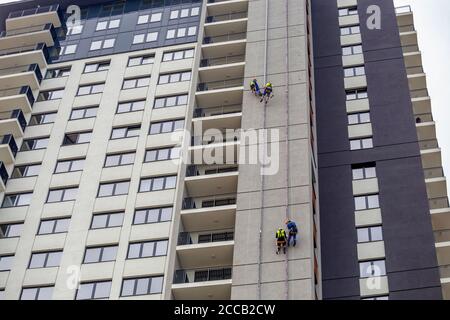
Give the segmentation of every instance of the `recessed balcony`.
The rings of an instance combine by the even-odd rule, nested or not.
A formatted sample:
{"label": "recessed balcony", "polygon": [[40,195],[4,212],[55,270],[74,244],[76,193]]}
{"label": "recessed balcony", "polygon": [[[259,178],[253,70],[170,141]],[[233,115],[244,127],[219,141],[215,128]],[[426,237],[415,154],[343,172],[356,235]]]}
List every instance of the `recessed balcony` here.
{"label": "recessed balcony", "polygon": [[410,90],[410,95],[412,100],[419,98],[425,98],[429,97],[429,94],[427,89],[425,87],[424,89]]}
{"label": "recessed balcony", "polygon": [[241,104],[243,95],[244,87],[244,78],[236,78],[234,79],[229,79],[218,81],[206,82],[202,82],[198,84],[196,95],[197,105],[222,105]]}
{"label": "recessed balcony", "polygon": [[444,177],[437,177],[439,178],[435,178],[425,179],[426,187],[429,200],[430,199],[439,199],[447,197],[447,191],[446,178]]}
{"label": "recessed balcony", "polygon": [[[450,208],[446,208],[430,210],[433,229],[435,233],[436,242],[450,241]],[[442,231],[445,233],[436,233]]]}
{"label": "recessed balcony", "polygon": [[414,24],[413,15],[412,11],[410,6],[403,6],[395,8],[398,24],[399,26],[408,25]]}
{"label": "recessed balcony", "polygon": [[424,169],[435,168],[440,168],[442,167],[442,163],[441,150],[438,148],[434,148],[436,149],[421,150],[421,153],[422,165]]}
{"label": "recessed balcony", "polygon": [[447,196],[440,198],[429,199],[429,204],[430,210],[438,210],[447,208],[450,206],[448,200]]}
{"label": "recessed balcony", "polygon": [[229,300],[231,297],[232,269],[231,267],[213,267],[211,268],[193,269],[187,270],[181,269],[175,271],[172,287],[172,292],[175,299],[180,300]]}
{"label": "recessed balcony", "polygon": [[187,169],[185,181],[187,191],[191,197],[197,197],[211,194],[211,192],[224,193],[232,193],[237,191],[238,171],[238,165],[190,165]]}
{"label": "recessed balcony", "polygon": [[414,52],[404,53],[404,57],[405,65],[407,68],[422,66],[422,59],[421,52],[417,51],[418,52]]}
{"label": "recessed balcony", "polygon": [[7,182],[9,178],[9,176],[5,166],[3,162],[0,161],[0,192],[1,192],[5,191]]}
{"label": "recessed balcony", "polygon": [[413,98],[412,101],[413,107],[413,111],[415,115],[427,114],[431,114],[431,101],[430,97],[424,97],[420,98]]}
{"label": "recessed balcony", "polygon": [[236,203],[236,194],[231,194],[229,195],[214,196],[194,198],[185,198],[183,204],[183,208],[181,212],[181,218],[183,225],[186,230],[198,230],[234,228],[235,223]]}
{"label": "recessed balcony", "polygon": [[44,25],[42,24],[52,23],[56,27],[60,27],[62,19],[58,4],[54,4],[56,5],[45,6],[29,9],[16,11],[9,13],[8,17],[5,22],[6,26],[6,30],[22,28],[29,26]]}
{"label": "recessed balcony", "polygon": [[[417,46],[418,44],[417,32],[415,31],[403,31],[405,32],[400,32],[400,38],[402,47]],[[411,52],[413,51],[409,51],[407,52]]]}
{"label": "recessed balcony", "polygon": [[416,128],[419,142],[420,141],[435,140],[436,138],[436,133],[435,122],[430,122],[416,123]]}
{"label": "recessed balcony", "polygon": [[225,34],[230,34],[241,33],[246,32],[247,28],[247,22],[248,20],[246,12],[241,12],[237,13],[232,13],[220,15],[213,16],[209,16],[206,18],[206,22],[204,26],[204,30],[206,37],[210,37],[219,36]]}
{"label": "recessed balcony", "polygon": [[0,34],[0,49],[9,49],[19,47],[32,46],[41,43],[45,43],[49,47],[54,46],[56,41],[57,37],[55,29],[52,24],[46,24],[44,25],[28,27],[23,28],[4,31]]}
{"label": "recessed balcony", "polygon": [[22,110],[17,109],[12,111],[0,112],[0,135],[4,135],[11,134],[17,137],[22,137],[27,124],[27,122],[23,114]]}
{"label": "recessed balcony", "polygon": [[248,7],[248,0],[208,0],[207,5],[207,14],[210,16],[225,14],[229,12],[238,12],[247,11]]}
{"label": "recessed balcony", "polygon": [[47,47],[44,43],[40,43],[36,45],[27,46],[23,47],[16,47],[8,49],[0,50],[0,69],[10,68],[18,66],[30,64],[30,62],[37,63],[41,69],[47,69],[47,63],[49,60],[49,53]]}
{"label": "recessed balcony", "polygon": [[198,108],[194,109],[193,127],[201,126],[203,134],[207,130],[221,128],[233,129],[237,129],[241,128],[241,124],[242,112],[241,113],[242,105],[234,105],[232,106],[228,106],[209,108]]}
{"label": "recessed balcony", "polygon": [[0,69],[0,87],[4,89],[8,89],[15,88],[21,86],[29,86],[33,90],[38,89],[40,84],[42,80],[42,74],[40,68],[38,64],[35,63],[30,65],[26,65],[10,68]]}
{"label": "recessed balcony", "polygon": [[422,71],[424,70],[420,67],[418,68],[407,68],[408,75],[407,76],[410,90],[413,91],[417,90],[426,89],[427,87],[426,77],[425,73],[415,73],[420,70]]}
{"label": "recessed balcony", "polygon": [[8,135],[0,136],[0,161],[5,164],[9,164],[13,163],[18,150],[18,147],[14,138],[13,135],[9,134]]}
{"label": "recessed balcony", "polygon": [[10,110],[21,109],[24,114],[31,112],[35,99],[33,94],[31,88],[27,86],[22,86],[24,87],[15,88],[4,90],[0,90],[0,112],[8,111]]}
{"label": "recessed balcony", "polygon": [[[237,62],[233,63],[213,66],[207,67],[201,67],[199,70],[199,83],[205,83],[210,84],[211,88],[214,84],[214,82],[221,82],[225,77],[226,81],[237,81],[236,85],[242,84],[244,79],[243,80],[245,66],[245,62]],[[216,85],[220,85],[219,83]]]}

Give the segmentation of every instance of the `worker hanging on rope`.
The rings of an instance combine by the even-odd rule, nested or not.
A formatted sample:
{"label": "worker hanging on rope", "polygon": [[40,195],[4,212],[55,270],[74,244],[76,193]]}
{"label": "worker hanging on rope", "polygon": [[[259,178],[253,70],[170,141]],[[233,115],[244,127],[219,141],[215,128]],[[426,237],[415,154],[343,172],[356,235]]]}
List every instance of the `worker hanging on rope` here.
{"label": "worker hanging on rope", "polygon": [[250,88],[252,92],[255,96],[260,96],[262,95],[260,89],[260,88],[256,79],[253,79],[250,83]]}
{"label": "worker hanging on rope", "polygon": [[270,82],[269,82],[265,85],[264,90],[264,92],[262,97],[260,101],[261,102],[265,101],[266,105],[267,104],[268,100],[274,96],[272,93],[273,91],[272,83]]}
{"label": "worker hanging on rope", "polygon": [[282,247],[283,249],[283,253],[286,254],[286,233],[284,229],[281,228],[276,231],[276,238],[277,250],[276,252],[277,256],[280,252]]}
{"label": "worker hanging on rope", "polygon": [[288,230],[288,235],[287,246],[289,247],[291,243],[291,240],[293,240],[293,247],[297,246],[296,245],[297,240],[297,236],[298,230],[295,222],[288,219],[285,222],[286,225]]}

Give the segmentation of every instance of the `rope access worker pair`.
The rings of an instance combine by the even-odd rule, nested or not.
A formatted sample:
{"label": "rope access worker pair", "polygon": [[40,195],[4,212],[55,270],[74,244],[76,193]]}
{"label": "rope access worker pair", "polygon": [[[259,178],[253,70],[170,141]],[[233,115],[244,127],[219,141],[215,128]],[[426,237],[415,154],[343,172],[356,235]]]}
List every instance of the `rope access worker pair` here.
{"label": "rope access worker pair", "polygon": [[253,94],[258,97],[261,97],[260,103],[261,102],[265,101],[266,104],[271,97],[272,99],[274,95],[271,93],[273,92],[273,88],[271,82],[268,82],[263,89],[263,93],[261,92],[260,88],[256,79],[253,79],[250,83],[250,88]]}
{"label": "rope access worker pair", "polygon": [[296,247],[298,229],[297,228],[296,223],[288,219],[285,222],[286,225],[288,230],[289,230],[288,237],[286,237],[286,232],[283,228],[279,228],[276,232],[276,241],[277,249],[276,254],[280,253],[281,249],[283,249],[283,253],[286,254],[286,243],[288,247],[289,247],[291,243],[291,240],[293,240],[293,247]]}

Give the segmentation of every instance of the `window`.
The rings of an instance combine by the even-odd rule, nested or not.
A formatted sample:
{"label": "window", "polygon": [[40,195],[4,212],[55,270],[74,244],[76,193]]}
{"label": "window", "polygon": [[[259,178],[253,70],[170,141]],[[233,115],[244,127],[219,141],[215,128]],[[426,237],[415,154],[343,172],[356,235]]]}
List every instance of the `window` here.
{"label": "window", "polygon": [[115,112],[120,113],[125,113],[129,112],[138,111],[144,110],[145,106],[145,100],[137,100],[139,101],[122,102],[118,104],[117,111]]}
{"label": "window", "polygon": [[93,41],[92,40],[90,47],[90,51],[91,51],[110,48],[114,47],[115,42],[115,38],[111,38],[109,39]]}
{"label": "window", "polygon": [[67,30],[67,35],[74,35],[81,34],[83,30],[84,25],[73,25],[75,26],[68,27]]}
{"label": "window", "polygon": [[347,77],[352,77],[365,75],[365,70],[364,66],[358,66],[356,67],[344,68],[344,76]]}
{"label": "window", "polygon": [[358,25],[353,25],[355,26],[342,27],[340,28],[340,32],[341,36],[356,34],[360,34],[360,26]]}
{"label": "window", "polygon": [[72,44],[72,45],[61,46],[61,49],[59,55],[66,55],[73,54],[75,53],[77,49],[77,45],[76,44]]}
{"label": "window", "polygon": [[351,125],[362,124],[366,123],[370,123],[371,120],[369,112],[364,112],[360,113],[348,114],[348,124]]}
{"label": "window", "polygon": [[155,223],[162,222],[171,221],[173,207],[162,207],[160,208],[139,209],[135,211],[133,223],[134,225],[145,224]]}
{"label": "window", "polygon": [[365,87],[364,89],[350,90],[346,91],[346,97],[347,101],[349,101],[361,99],[367,99],[368,97],[367,89]]}
{"label": "window", "polygon": [[66,77],[70,75],[70,73],[71,67],[64,67],[62,68],[50,69],[46,71],[45,79],[51,79],[55,78]]}
{"label": "window", "polygon": [[383,240],[382,229],[381,225],[376,227],[358,228],[357,231],[358,243],[363,243],[381,241]]}
{"label": "window", "polygon": [[150,23],[157,22],[161,21],[162,15],[162,13],[154,13],[150,15],[141,15],[138,17],[138,21],[137,24],[144,24],[150,22]]}
{"label": "window", "polygon": [[358,10],[356,6],[352,6],[354,7],[351,7],[339,9],[339,16],[343,16],[356,15],[358,14]]}
{"label": "window", "polygon": [[62,256],[62,251],[52,251],[54,252],[50,252],[32,253],[28,269],[44,268],[51,267],[56,267],[60,265],[60,261]]}
{"label": "window", "polygon": [[126,195],[128,192],[130,181],[121,181],[123,182],[118,182],[106,183],[100,184],[97,197],[105,197],[122,195]]}
{"label": "window", "polygon": [[353,151],[357,150],[368,149],[373,148],[373,139],[371,138],[367,138],[363,139],[360,139],[350,140],[350,149]]}
{"label": "window", "polygon": [[137,44],[146,42],[150,42],[157,41],[158,37],[158,32],[153,32],[145,34],[140,34],[134,35],[133,40],[133,44]]}
{"label": "window", "polygon": [[21,295],[20,300],[51,300],[53,292],[53,287],[36,287],[32,288],[23,288],[22,291]]}
{"label": "window", "polygon": [[157,191],[171,189],[175,189],[176,185],[177,176],[168,176],[164,177],[159,177],[145,178],[141,179],[139,188],[139,192],[144,192]]}
{"label": "window", "polygon": [[139,136],[140,130],[141,129],[140,125],[136,126],[124,127],[117,128],[113,128],[112,131],[111,136],[111,140],[118,139],[134,137]]}
{"label": "window", "polygon": [[96,63],[86,64],[83,72],[85,73],[89,73],[96,72],[105,71],[109,70],[110,65],[110,61],[105,61],[107,62],[102,62]]}
{"label": "window", "polygon": [[7,271],[11,270],[13,258],[14,258],[14,255],[9,255],[7,256],[0,256],[0,272],[3,271]]}
{"label": "window", "polygon": [[154,134],[158,134],[172,132],[179,130],[182,130],[184,127],[184,119],[179,119],[181,120],[174,120],[162,122],[157,122],[151,123],[150,128],[149,134],[153,135]]}
{"label": "window", "polygon": [[96,31],[100,31],[102,30],[118,28],[120,25],[120,19],[113,19],[115,20],[106,21],[102,21],[97,23],[96,27]]}
{"label": "window", "polygon": [[29,124],[30,126],[33,125],[39,125],[44,124],[53,123],[56,117],[57,113],[58,112],[50,112],[52,113],[35,114],[31,116]]}
{"label": "window", "polygon": [[98,229],[109,228],[118,227],[122,226],[124,216],[124,212],[115,212],[117,213],[96,214],[93,216],[91,224],[91,229]]}
{"label": "window", "polygon": [[132,279],[124,279],[122,285],[121,296],[125,297],[126,296],[132,296],[152,294],[162,293],[163,280],[163,276],[159,276],[157,277],[136,278]]}
{"label": "window", "polygon": [[162,84],[173,83],[183,81],[190,81],[191,79],[191,71],[186,72],[176,73],[166,74],[160,75],[159,78],[158,84]]}
{"label": "window", "polygon": [[163,148],[147,150],[145,154],[144,161],[145,162],[151,162],[168,160],[173,159],[178,159],[180,155],[180,150],[182,150],[178,147],[171,147],[167,148]]}
{"label": "window", "polygon": [[69,227],[70,222],[70,218],[59,218],[61,219],[42,220],[39,227],[37,235],[43,235],[50,234],[63,233],[67,232]]}
{"label": "window", "polygon": [[90,248],[86,248],[85,254],[84,258],[83,263],[87,264],[90,263],[97,263],[102,262],[115,261],[117,253],[118,246],[116,244],[115,246],[95,247]]}
{"label": "window", "polygon": [[130,153],[116,154],[107,155],[105,161],[104,167],[111,167],[127,165],[134,164],[135,158],[135,152]]}
{"label": "window", "polygon": [[62,145],[65,146],[74,145],[78,144],[89,143],[91,138],[92,132],[80,132],[78,133],[71,133],[65,134],[64,140]]}
{"label": "window", "polygon": [[344,56],[358,54],[362,54],[363,52],[362,45],[353,45],[355,46],[350,46],[342,47],[342,53]]}
{"label": "window", "polygon": [[64,89],[54,89],[56,90],[44,91],[39,93],[37,100],[38,102],[41,101],[46,101],[60,99],[63,97]]}
{"label": "window", "polygon": [[58,202],[71,201],[76,200],[76,198],[78,191],[78,187],[71,187],[73,188],[56,189],[50,190],[48,194],[47,201],[47,203],[53,203]]}
{"label": "window", "polygon": [[33,165],[29,165],[19,166],[15,167],[13,171],[11,176],[12,178],[16,178],[31,177],[39,175],[39,173],[41,168],[41,164],[35,164]]}
{"label": "window", "polygon": [[102,93],[104,89],[104,83],[98,83],[100,84],[96,84],[80,86],[77,93],[77,96],[89,95],[90,94]]}
{"label": "window", "polygon": [[186,49],[188,50],[184,50],[169,52],[167,52],[163,54],[163,58],[162,60],[163,62],[177,60],[192,58],[194,57],[194,49]]}
{"label": "window", "polygon": [[154,62],[154,55],[152,54],[153,55],[149,55],[134,57],[130,57],[128,61],[128,67],[141,65],[153,64]]}
{"label": "window", "polygon": [[376,195],[369,195],[354,197],[355,210],[358,211],[362,210],[375,209],[380,207],[379,202],[379,195],[375,194]]}
{"label": "window", "polygon": [[124,79],[122,87],[122,89],[129,89],[136,88],[145,87],[149,86],[150,80],[150,76],[145,76],[147,77],[142,77],[130,79]]}
{"label": "window", "polygon": [[49,140],[48,136],[44,138],[37,138],[25,140],[23,142],[20,151],[26,151],[35,150],[44,149],[47,147]]}
{"label": "window", "polygon": [[6,208],[24,206],[29,205],[31,201],[32,196],[32,192],[28,192],[30,193],[13,194],[9,194],[5,195],[2,205],[2,208]]}
{"label": "window", "polygon": [[130,243],[128,250],[127,259],[133,259],[151,257],[160,256],[164,256],[167,254],[168,240],[164,240],[160,241],[154,241],[134,243]]}
{"label": "window", "polygon": [[98,109],[98,106],[94,106],[92,107],[88,107],[73,109],[70,116],[69,120],[75,120],[80,119],[91,118],[96,117]]}
{"label": "window", "polygon": [[360,180],[365,179],[376,178],[376,168],[374,164],[373,165],[369,165],[363,166],[353,167],[352,170],[353,180]]}
{"label": "window", "polygon": [[167,30],[166,39],[180,38],[188,36],[195,36],[197,32],[197,28],[196,26],[192,26],[187,28],[184,27],[175,29],[171,29]]}
{"label": "window", "polygon": [[360,269],[360,277],[363,278],[385,276],[386,274],[385,260],[378,260],[376,261],[361,262],[359,263]]}
{"label": "window", "polygon": [[193,27],[189,27],[188,30],[188,36],[195,36],[197,33],[197,27],[195,26],[191,26]]}
{"label": "window", "polygon": [[79,171],[83,170],[85,160],[84,158],[82,159],[60,160],[57,162],[54,174],[61,173],[72,172]]}
{"label": "window", "polygon": [[176,106],[182,106],[187,105],[188,101],[188,95],[186,94],[182,94],[184,95],[171,96],[155,98],[154,104],[154,108],[162,108]]}
{"label": "window", "polygon": [[112,281],[103,281],[101,282],[81,283],[79,288],[76,294],[76,300],[99,299],[105,299],[109,298],[111,287]]}
{"label": "window", "polygon": [[194,16],[198,16],[200,11],[200,8],[198,7],[194,7],[190,9],[172,10],[170,13],[170,19],[185,18],[185,17]]}
{"label": "window", "polygon": [[20,237],[22,232],[23,227],[23,223],[16,223],[12,224],[6,224],[0,225],[0,239],[3,238],[11,238]]}

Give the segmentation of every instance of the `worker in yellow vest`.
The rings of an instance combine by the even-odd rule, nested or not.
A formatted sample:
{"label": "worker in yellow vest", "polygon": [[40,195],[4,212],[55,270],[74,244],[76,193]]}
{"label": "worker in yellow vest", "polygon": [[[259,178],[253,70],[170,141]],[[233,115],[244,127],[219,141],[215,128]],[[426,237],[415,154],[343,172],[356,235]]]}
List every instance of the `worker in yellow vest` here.
{"label": "worker in yellow vest", "polygon": [[285,230],[283,228],[279,228],[276,232],[276,241],[277,249],[276,253],[278,256],[279,252],[280,254],[281,248],[283,248],[283,253],[286,254],[286,242],[287,244],[286,234]]}

